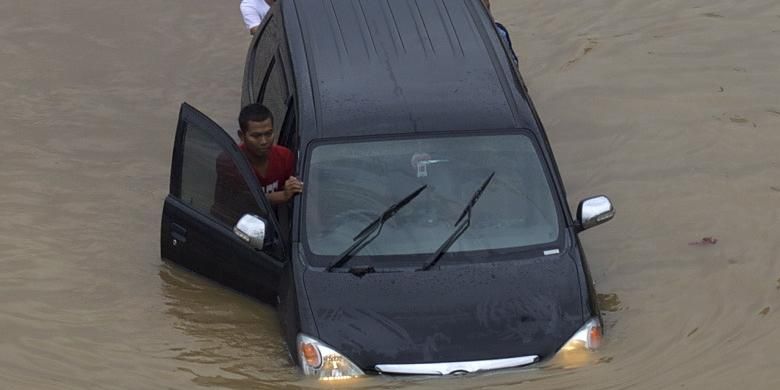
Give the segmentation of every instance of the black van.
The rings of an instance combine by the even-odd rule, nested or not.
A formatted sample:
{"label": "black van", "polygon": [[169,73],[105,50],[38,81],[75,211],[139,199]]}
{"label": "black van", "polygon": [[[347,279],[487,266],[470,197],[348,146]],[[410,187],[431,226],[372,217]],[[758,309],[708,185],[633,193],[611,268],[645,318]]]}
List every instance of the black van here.
{"label": "black van", "polygon": [[[447,374],[523,366],[546,360],[563,351],[596,349],[601,339],[601,320],[591,279],[577,233],[611,219],[615,212],[605,196],[585,199],[572,217],[548,139],[521,78],[480,0],[282,0],[270,11],[250,47],[246,63],[243,104],[260,102],[271,109],[279,142],[297,155],[297,174],[305,183],[305,191],[290,205],[271,209],[238,146],[219,126],[187,104],[182,105],[174,148],[169,195],[164,204],[161,234],[161,256],[233,288],[277,303],[289,351],[305,373],[327,380],[371,374]],[[245,199],[228,204],[218,196],[217,163],[231,160],[243,180],[239,191]],[[227,221],[214,211],[231,206],[239,217]]]}

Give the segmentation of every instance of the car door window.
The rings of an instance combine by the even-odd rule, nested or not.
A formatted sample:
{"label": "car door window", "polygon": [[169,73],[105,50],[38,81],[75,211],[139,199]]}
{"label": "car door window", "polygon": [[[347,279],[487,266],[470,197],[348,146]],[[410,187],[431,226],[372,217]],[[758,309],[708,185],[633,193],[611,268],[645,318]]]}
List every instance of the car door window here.
{"label": "car door window", "polygon": [[201,213],[209,216],[230,228],[245,214],[253,214],[268,220],[268,212],[259,205],[241,171],[235,155],[207,130],[195,123],[185,121],[182,126],[187,126],[183,134],[181,160],[181,170],[178,194],[174,194],[183,202]]}
{"label": "car door window", "polygon": [[294,105],[294,97],[291,96],[287,101],[285,109],[285,117],[284,121],[281,125],[279,132],[278,144],[297,152],[298,147],[298,139],[297,124],[295,120]]}
{"label": "car door window", "polygon": [[268,68],[272,61],[278,44],[277,28],[275,17],[271,14],[268,19],[255,42],[255,46],[250,53],[251,58],[248,68],[251,73],[249,80],[251,83],[250,89],[255,98],[259,97],[260,90],[266,80],[268,73]]}
{"label": "car door window", "polygon": [[266,83],[262,90],[260,102],[270,109],[274,119],[274,126],[278,129],[283,125],[287,110],[288,89],[282,64],[277,58],[272,63]]}

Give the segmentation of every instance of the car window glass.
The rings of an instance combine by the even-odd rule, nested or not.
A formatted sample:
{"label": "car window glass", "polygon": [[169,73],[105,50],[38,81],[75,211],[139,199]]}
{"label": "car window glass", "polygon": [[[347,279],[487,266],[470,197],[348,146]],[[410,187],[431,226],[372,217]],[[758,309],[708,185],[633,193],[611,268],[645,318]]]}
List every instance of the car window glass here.
{"label": "car window glass", "polygon": [[307,174],[307,186],[318,190],[305,192],[306,243],[316,262],[322,260],[319,256],[333,256],[339,254],[353,242],[353,238],[385,209],[422,185],[427,185],[427,189],[384,225],[381,235],[362,250],[358,256],[420,255],[433,253],[450,234],[463,209],[484,180],[494,172],[494,177],[473,209],[470,229],[451,247],[450,253],[517,248],[546,244],[558,240],[561,223],[549,179],[545,172],[540,155],[531,138],[520,134],[495,135],[359,142],[321,145],[313,149]]}
{"label": "car window glass", "polygon": [[294,112],[294,98],[289,98],[286,107],[285,121],[279,132],[279,138],[278,143],[294,151],[298,149],[297,140],[297,129]]}
{"label": "car window glass", "polygon": [[209,215],[227,226],[232,228],[243,214],[253,214],[267,219],[267,214],[260,208],[250,192],[248,185],[238,169],[230,153],[211,137],[207,131],[191,124],[187,123],[183,144],[183,151],[181,171],[180,199],[184,202],[205,215]]}
{"label": "car window glass", "polygon": [[263,95],[261,99],[262,104],[269,108],[273,116],[273,120],[275,129],[280,129],[284,122],[287,111],[287,107],[286,103],[288,94],[287,87],[282,65],[278,61],[274,61],[265,87],[263,90]]}
{"label": "car window glass", "polygon": [[269,19],[259,38],[257,39],[255,49],[253,52],[253,56],[251,68],[252,72],[252,89],[255,96],[259,93],[264,80],[267,73],[268,67],[272,60],[277,46],[276,22],[274,16],[269,14]]}

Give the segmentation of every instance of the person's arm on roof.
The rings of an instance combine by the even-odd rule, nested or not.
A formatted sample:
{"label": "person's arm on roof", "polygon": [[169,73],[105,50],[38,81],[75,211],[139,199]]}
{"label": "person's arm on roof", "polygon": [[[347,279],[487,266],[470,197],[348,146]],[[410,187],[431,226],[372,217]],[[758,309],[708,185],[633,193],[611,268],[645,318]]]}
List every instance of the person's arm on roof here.
{"label": "person's arm on roof", "polygon": [[498,22],[495,22],[495,26],[498,33],[500,37],[504,43],[508,48],[513,60],[515,66],[518,66],[518,59],[513,47],[510,35],[508,31],[504,25]]}

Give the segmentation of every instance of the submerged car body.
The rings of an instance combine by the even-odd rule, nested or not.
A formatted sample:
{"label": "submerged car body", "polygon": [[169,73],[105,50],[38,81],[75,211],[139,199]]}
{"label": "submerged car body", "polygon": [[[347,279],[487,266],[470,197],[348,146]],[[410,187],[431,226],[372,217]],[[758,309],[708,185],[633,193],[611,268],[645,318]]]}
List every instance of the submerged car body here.
{"label": "submerged car body", "polygon": [[[593,285],[577,233],[611,219],[615,212],[606,196],[585,199],[573,218],[549,142],[519,74],[480,0],[402,0],[390,2],[330,0],[285,0],[274,6],[260,27],[247,55],[242,104],[260,102],[272,110],[279,142],[297,154],[297,175],[306,183],[304,193],[285,206],[270,208],[247,162],[230,137],[212,121],[186,104],[182,106],[172,165],[171,191],[164,205],[161,236],[162,256],[243,292],[277,301],[285,339],[294,359],[307,374],[326,379],[350,377],[370,372],[397,374],[449,374],[528,365],[551,357],[563,348],[594,348],[601,338],[601,323]],[[251,200],[221,205],[215,161],[229,157],[244,180],[241,191]],[[214,213],[216,206],[234,208],[242,218],[226,219]]]}

